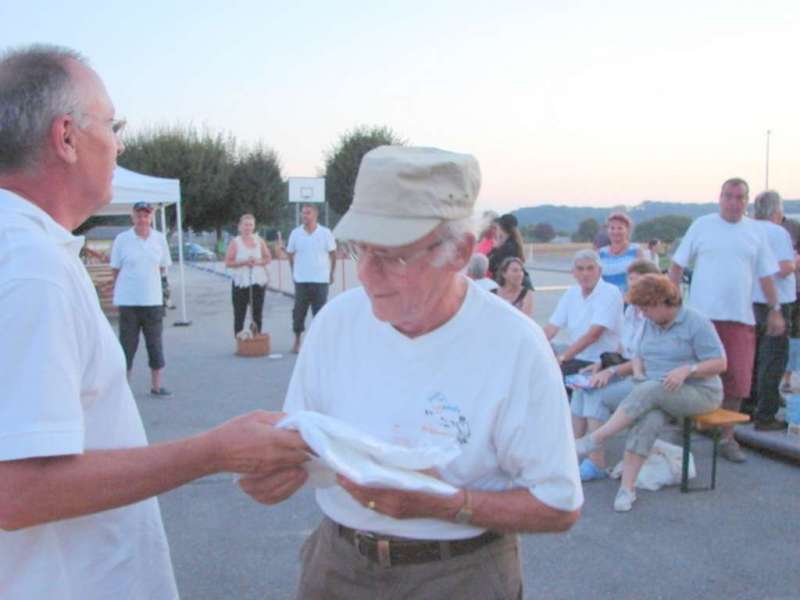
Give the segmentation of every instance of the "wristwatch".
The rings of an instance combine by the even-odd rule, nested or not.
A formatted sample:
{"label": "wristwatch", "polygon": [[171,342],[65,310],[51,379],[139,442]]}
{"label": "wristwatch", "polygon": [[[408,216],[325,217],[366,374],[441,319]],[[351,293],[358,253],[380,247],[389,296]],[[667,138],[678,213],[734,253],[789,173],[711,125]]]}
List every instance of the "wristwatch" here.
{"label": "wristwatch", "polygon": [[694,364],[690,367],[689,376],[693,376],[697,371],[698,369],[698,365],[696,364]]}
{"label": "wristwatch", "polygon": [[775,303],[777,304],[770,305],[770,310],[773,311],[780,312],[781,310],[781,304],[779,303]]}
{"label": "wristwatch", "polygon": [[455,522],[461,524],[469,524],[473,516],[472,499],[469,490],[464,490],[465,496],[464,503],[456,514],[455,517]]}

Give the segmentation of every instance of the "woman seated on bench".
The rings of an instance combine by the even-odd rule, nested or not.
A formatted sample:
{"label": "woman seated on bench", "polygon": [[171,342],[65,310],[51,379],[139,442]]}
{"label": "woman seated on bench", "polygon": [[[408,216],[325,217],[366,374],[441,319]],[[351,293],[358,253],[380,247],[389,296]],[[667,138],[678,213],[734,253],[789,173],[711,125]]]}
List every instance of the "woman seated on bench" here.
{"label": "woman seated on bench", "polygon": [[[637,306],[628,303],[623,315],[621,334],[621,353],[605,354],[601,355],[601,361],[585,369],[591,374],[588,388],[574,390],[571,401],[572,423],[575,436],[579,438],[588,432],[593,432],[609,419],[611,413],[632,390],[633,384],[631,377],[617,377],[621,362],[627,362],[632,357],[642,332],[646,320]],[[585,458],[580,464],[580,475],[582,482],[608,478],[604,448],[600,447]],[[642,276],[648,274],[661,274],[656,265],[646,259],[639,259],[630,264],[627,269],[627,282],[631,286]],[[608,359],[617,358],[616,362]]]}
{"label": "woman seated on bench", "polygon": [[607,439],[626,428],[631,427],[626,444],[621,485],[614,501],[615,511],[629,511],[636,499],[635,482],[641,468],[668,416],[682,418],[713,411],[720,406],[722,399],[722,385],[719,376],[726,368],[725,354],[719,338],[709,319],[691,308],[683,307],[679,290],[665,275],[644,275],[630,288],[628,302],[639,307],[646,319],[642,334],[631,362],[620,366],[619,375],[633,374],[636,381],[632,390],[605,424],[576,441],[576,449],[581,456],[597,450]]}

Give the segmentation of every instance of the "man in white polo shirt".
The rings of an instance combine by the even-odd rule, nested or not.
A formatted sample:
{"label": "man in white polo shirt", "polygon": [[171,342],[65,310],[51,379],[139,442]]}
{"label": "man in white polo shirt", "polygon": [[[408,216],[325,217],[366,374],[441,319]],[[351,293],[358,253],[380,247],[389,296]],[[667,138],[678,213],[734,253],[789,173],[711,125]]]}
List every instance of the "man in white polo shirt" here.
{"label": "man in white polo shirt", "polygon": [[128,374],[130,375],[141,332],[144,336],[151,373],[151,394],[157,396],[170,396],[171,392],[162,386],[162,372],[165,365],[163,346],[163,295],[161,278],[171,263],[169,249],[164,235],[152,228],[153,207],[145,202],[136,202],[131,215],[133,227],[117,236],[113,242],[110,263],[113,270],[115,283],[113,301],[119,308],[119,337],[126,359]]}
{"label": "man in white polo shirt", "polygon": [[618,287],[603,280],[599,257],[594,250],[587,249],[576,252],[573,261],[573,274],[578,284],[570,287],[561,297],[554,312],[544,330],[548,339],[552,339],[562,328],[566,328],[569,346],[557,356],[564,374],[568,375],[576,372],[582,367],[600,361],[601,355],[606,352],[620,352],[620,347],[624,301]]}
{"label": "man in white polo shirt", "polygon": [[[568,407],[558,367],[540,327],[510,304],[480,289],[462,273],[475,247],[472,212],[480,184],[479,166],[473,156],[429,148],[382,146],[365,154],[356,179],[353,204],[336,227],[336,235],[349,242],[362,286],[338,295],[315,320],[295,366],[285,404],[286,411],[314,410],[342,420],[386,442],[411,447],[458,445],[461,453],[437,474],[458,491],[449,497],[414,491],[364,487],[340,476],[339,484],[315,492],[325,518],[303,547],[298,600],[399,598],[479,600],[523,597],[518,533],[565,531],[577,520],[582,498]],[[245,490],[266,504],[280,500],[250,479]]]}
{"label": "man in white polo shirt", "polygon": [[97,294],[78,255],[84,240],[69,233],[111,200],[112,174],[122,146],[117,134],[122,126],[100,78],[75,51],[49,46],[34,46],[0,53],[0,345],[0,597],[5,600],[107,600],[117,598],[171,600],[178,597],[156,495],[203,476],[226,471],[261,474],[289,465],[288,477],[303,481],[304,446],[298,436],[271,427],[278,416],[260,411],[234,419],[210,431],[148,447],[143,425],[126,378],[125,361],[120,345],[100,307]]}
{"label": "man in white polo shirt", "polygon": [[[739,411],[742,399],[750,394],[756,344],[752,294],[756,284],[761,287],[770,309],[767,319],[767,332],[771,335],[783,334],[785,325],[772,276],[780,269],[763,233],[745,213],[749,197],[749,185],[741,178],[732,178],[723,183],[719,197],[719,212],[700,217],[694,221],[687,231],[674,255],[669,275],[674,284],[680,285],[685,267],[694,267],[687,305],[699,311],[712,320],[725,349],[728,369],[722,375],[724,393],[723,408]],[[733,427],[725,427],[723,431],[723,442],[720,447],[720,455],[732,462],[743,462],[747,459],[733,436]]]}
{"label": "man in white polo shirt", "polygon": [[301,212],[302,224],[291,232],[286,249],[295,285],[295,298],[293,312],[293,330],[295,337],[292,353],[299,353],[307,314],[310,305],[313,315],[317,314],[327,300],[329,284],[333,283],[336,258],[336,243],[331,231],[318,223],[318,207],[312,203],[303,206]]}
{"label": "man in white polo shirt", "polygon": [[[775,417],[781,405],[779,388],[788,356],[789,342],[788,331],[784,330],[780,335],[767,335],[767,328],[770,309],[760,285],[755,285],[753,291],[753,308],[756,320],[756,356],[752,388],[748,404],[754,418],[754,428],[763,431],[780,431],[787,427],[786,422]],[[779,271],[773,276],[784,321],[788,323],[795,300],[796,288],[794,250],[789,232],[780,225],[784,216],[782,199],[776,191],[769,190],[759,193],[754,200],[754,223],[762,230],[775,257],[778,261]]]}

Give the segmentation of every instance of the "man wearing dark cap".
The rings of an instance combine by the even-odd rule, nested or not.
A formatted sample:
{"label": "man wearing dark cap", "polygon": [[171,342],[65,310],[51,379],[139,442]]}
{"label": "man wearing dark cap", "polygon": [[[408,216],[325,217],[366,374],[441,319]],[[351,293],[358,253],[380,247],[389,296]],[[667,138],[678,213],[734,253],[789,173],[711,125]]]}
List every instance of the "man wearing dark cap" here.
{"label": "man wearing dark cap", "polygon": [[[349,244],[363,286],[338,295],[317,317],[297,360],[284,407],[286,411],[313,410],[340,419],[387,443],[417,448],[451,444],[461,449],[457,457],[434,474],[455,489],[451,495],[361,486],[339,475],[337,485],[317,490],[316,499],[325,517],[302,550],[302,572],[297,597],[304,600],[398,598],[518,599],[523,594],[517,533],[565,531],[577,520],[582,499],[567,403],[558,367],[540,327],[509,304],[481,290],[463,274],[475,246],[472,215],[480,184],[479,164],[472,156],[428,148],[382,146],[364,155],[355,186],[354,201],[334,232]],[[263,491],[252,477],[244,490],[266,504],[277,502],[299,485],[277,474],[262,478]]]}
{"label": "man wearing dark cap", "polygon": [[151,376],[151,394],[155,396],[170,396],[171,392],[162,385],[162,373],[165,363],[162,338],[163,326],[163,295],[161,278],[171,264],[169,249],[164,235],[152,228],[153,207],[147,202],[138,202],[133,205],[132,216],[133,227],[117,236],[113,243],[110,262],[114,275],[114,304],[119,307],[119,337],[126,359],[129,376],[142,331],[144,336]]}

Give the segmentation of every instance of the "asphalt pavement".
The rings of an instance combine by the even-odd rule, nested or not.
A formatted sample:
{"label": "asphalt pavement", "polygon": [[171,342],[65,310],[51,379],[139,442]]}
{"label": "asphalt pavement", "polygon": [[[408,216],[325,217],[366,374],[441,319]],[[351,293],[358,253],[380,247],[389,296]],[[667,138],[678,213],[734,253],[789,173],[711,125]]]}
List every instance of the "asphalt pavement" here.
{"label": "asphalt pavement", "polygon": [[[716,490],[681,494],[676,486],[656,492],[641,492],[632,512],[618,515],[611,507],[618,483],[609,480],[587,483],[582,517],[569,533],[522,536],[526,598],[579,599],[669,599],[673,598],[780,599],[800,598],[800,466],[749,450],[747,463],[735,466],[720,459]],[[168,311],[164,336],[167,364],[164,383],[174,391],[173,398],[150,398],[144,347],[140,347],[131,382],[152,443],[194,434],[234,416],[255,409],[280,410],[295,359],[288,351],[291,345],[291,300],[282,294],[268,293],[265,310],[265,329],[271,334],[274,357],[242,358],[234,355],[230,282],[217,274],[186,268],[187,306],[191,327],[173,327],[180,311]],[[210,476],[159,497],[179,587],[184,600],[292,599],[299,571],[298,554],[301,544],[321,518],[312,494],[304,489],[280,506],[268,507],[257,504],[238,490],[233,475]],[[711,441],[699,436],[693,445],[698,471],[697,485],[710,478]],[[536,292],[535,319],[542,324],[554,307],[561,291]],[[557,288],[572,283],[568,274],[542,270],[533,273],[534,285]],[[612,463],[622,458],[622,436],[611,442],[609,452]]]}

